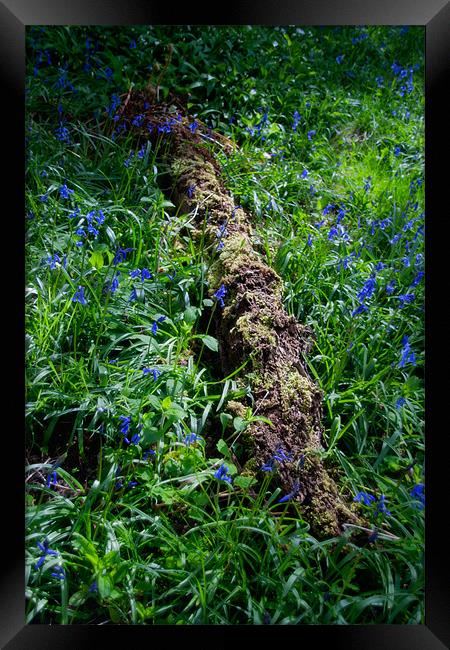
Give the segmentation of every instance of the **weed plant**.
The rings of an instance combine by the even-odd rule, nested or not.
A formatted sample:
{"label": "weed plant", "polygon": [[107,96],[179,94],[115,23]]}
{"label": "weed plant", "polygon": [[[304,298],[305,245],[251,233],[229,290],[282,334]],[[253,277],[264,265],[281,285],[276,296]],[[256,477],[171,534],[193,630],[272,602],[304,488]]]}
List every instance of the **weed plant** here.
{"label": "weed plant", "polygon": [[[27,29],[26,141],[26,456],[26,619],[28,623],[93,624],[423,624],[424,466],[424,88],[424,33],[421,27],[210,27],[206,26],[34,27]],[[236,453],[243,430],[258,415],[249,405],[245,417],[233,417],[225,409],[228,399],[253,398],[242,367],[225,378],[218,373],[218,346],[209,326],[224,297],[213,295],[205,279],[211,253],[193,233],[195,213],[185,214],[173,204],[160,156],[171,133],[160,132],[156,146],[137,137],[121,120],[119,109],[131,87],[144,88],[150,79],[163,101],[171,92],[182,98],[188,112],[238,145],[232,154],[212,145],[234,199],[251,213],[258,251],[284,280],[286,310],[313,329],[316,338],[308,369],[324,393],[323,456],[335,472],[343,494],[350,494],[371,523],[366,544],[357,543],[351,527],[339,538],[317,540],[277,487],[272,472],[259,471],[257,478],[242,473]]]}

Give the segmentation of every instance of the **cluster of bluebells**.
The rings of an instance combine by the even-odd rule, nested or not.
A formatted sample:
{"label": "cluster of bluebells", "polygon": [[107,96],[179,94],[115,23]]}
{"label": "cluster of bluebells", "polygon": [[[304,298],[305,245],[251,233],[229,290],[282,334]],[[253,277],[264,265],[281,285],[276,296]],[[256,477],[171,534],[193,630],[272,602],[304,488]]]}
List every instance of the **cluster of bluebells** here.
{"label": "cluster of bluebells", "polygon": [[86,296],[85,298],[84,291],[84,287],[81,285],[79,285],[77,290],[72,298],[72,302],[77,302],[81,304],[82,305],[86,305],[87,303]]}
{"label": "cluster of bluebells", "polygon": [[405,335],[402,340],[402,344],[401,357],[398,366],[399,368],[403,368],[408,364],[416,365],[416,357],[414,352],[411,348],[409,341],[409,336]]}
{"label": "cluster of bluebells", "polygon": [[[88,237],[88,234],[92,235],[95,240],[99,236],[99,231],[97,227],[103,224],[105,220],[105,216],[102,210],[92,210],[87,213],[85,218],[86,224],[79,225],[75,232],[81,238],[75,243],[79,247],[83,246]],[[75,216],[73,213],[71,217]]]}
{"label": "cluster of bluebells", "polygon": [[386,504],[386,497],[382,493],[378,499],[373,495],[364,491],[360,491],[356,495],[353,500],[354,502],[358,502],[370,507],[375,506],[373,513],[374,517],[376,518],[381,515],[382,516],[390,516],[391,512],[387,509]]}
{"label": "cluster of bluebells", "polygon": [[420,484],[415,485],[410,492],[410,496],[414,499],[415,499],[417,503],[416,504],[419,509],[423,509],[425,506],[425,499],[424,488],[425,488],[424,484],[418,483]]}
{"label": "cluster of bluebells", "polygon": [[159,377],[161,375],[161,371],[155,368],[150,368],[146,367],[144,368],[143,369],[143,375],[152,375],[154,381],[156,381]]}
{"label": "cluster of bluebells", "polygon": [[227,234],[226,221],[225,223],[221,225],[218,229],[216,233],[216,235],[218,242],[217,249],[215,250],[220,250],[222,249],[224,245],[223,238],[227,236]]}
{"label": "cluster of bluebells", "polygon": [[268,462],[263,464],[261,468],[262,471],[267,471],[267,472],[275,470],[275,464],[278,463],[290,462],[293,460],[293,456],[291,452],[286,453],[280,445],[276,450],[272,457],[268,461]]}
{"label": "cluster of bluebells", "polygon": [[218,480],[227,482],[231,484],[232,483],[232,479],[229,473],[229,468],[224,464],[222,464],[214,474],[214,477]]}
{"label": "cluster of bluebells", "polygon": [[[134,433],[130,438],[129,436],[131,421],[132,420],[131,416],[126,416],[122,415],[118,417],[121,421],[120,431],[124,437],[124,441],[127,445],[132,444],[136,445],[140,442],[141,437],[139,433]],[[143,428],[138,426],[138,429]]]}
{"label": "cluster of bluebells", "polygon": [[406,94],[411,94],[414,89],[413,77],[414,67],[404,68],[395,62],[390,66],[394,74],[399,83],[401,84],[399,90],[399,94],[402,98]]}
{"label": "cluster of bluebells", "polygon": [[[263,129],[266,125],[268,121],[268,111],[266,110],[258,124],[254,127],[247,127],[247,130],[250,134],[252,136],[256,135],[257,136],[261,136],[261,133]],[[263,140],[266,138],[262,137],[261,139]]]}
{"label": "cluster of bluebells", "polygon": [[157,335],[156,334],[158,330],[158,323],[160,323],[166,320],[166,316],[160,316],[153,322],[152,326],[151,331],[153,335]]}
{"label": "cluster of bluebells", "polygon": [[367,300],[371,298],[375,290],[376,286],[376,278],[375,273],[372,273],[370,277],[366,281],[357,296],[359,303],[358,307],[351,312],[353,317],[363,312],[368,310],[367,304],[365,304]]}
{"label": "cluster of bluebells", "polygon": [[[41,552],[41,555],[37,561],[34,566],[35,570],[39,569],[44,563],[47,556],[57,556],[60,554],[54,550],[49,548],[49,543],[46,537],[43,542],[37,542],[37,546]],[[59,579],[64,580],[66,576],[63,568],[61,565],[57,565],[51,575]]]}

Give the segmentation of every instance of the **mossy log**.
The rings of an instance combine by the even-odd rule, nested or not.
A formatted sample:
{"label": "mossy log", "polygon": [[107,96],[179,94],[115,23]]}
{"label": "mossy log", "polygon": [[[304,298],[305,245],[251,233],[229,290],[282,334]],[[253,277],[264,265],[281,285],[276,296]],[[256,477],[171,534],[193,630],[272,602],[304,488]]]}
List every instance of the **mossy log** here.
{"label": "mossy log", "polygon": [[137,114],[144,116],[143,132],[157,134],[158,126],[170,124],[170,132],[164,135],[164,156],[173,187],[172,199],[185,211],[195,211],[198,230],[203,233],[213,253],[208,279],[212,296],[223,284],[226,289],[223,309],[217,309],[216,333],[219,341],[222,369],[227,374],[247,361],[245,373],[255,400],[254,410],[272,423],[259,421],[251,423],[245,433],[248,463],[256,472],[282,450],[284,461],[275,464],[280,486],[291,502],[299,507],[302,517],[310,524],[311,532],[321,538],[341,534],[346,523],[362,524],[353,506],[346,503],[324,465],[321,454],[322,393],[307,371],[305,357],[311,347],[312,331],[287,313],[283,305],[283,284],[281,278],[261,258],[253,246],[251,220],[242,208],[237,206],[222,182],[219,166],[204,143],[204,136],[211,138],[212,132],[201,125],[193,133],[189,126],[194,121],[183,116],[175,105],[146,105],[154,99],[141,92],[131,96],[123,117],[131,122]]}

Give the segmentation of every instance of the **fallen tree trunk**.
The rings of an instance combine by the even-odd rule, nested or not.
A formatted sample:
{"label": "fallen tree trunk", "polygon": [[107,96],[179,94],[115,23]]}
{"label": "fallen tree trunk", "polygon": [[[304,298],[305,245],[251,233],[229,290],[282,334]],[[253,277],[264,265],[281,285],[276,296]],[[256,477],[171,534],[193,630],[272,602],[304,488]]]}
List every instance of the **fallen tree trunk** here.
{"label": "fallen tree trunk", "polygon": [[244,378],[250,382],[258,415],[270,420],[271,424],[261,421],[251,423],[245,432],[248,459],[246,470],[258,474],[261,468],[276,471],[286,499],[298,505],[302,516],[310,524],[311,532],[320,538],[341,534],[345,523],[359,524],[363,523],[341,497],[337,485],[325,468],[320,454],[321,444],[322,393],[308,374],[304,360],[311,346],[311,331],[287,314],[282,302],[283,284],[279,276],[262,260],[253,247],[250,217],[236,204],[220,178],[220,168],[202,139],[213,135],[200,125],[192,129],[193,120],[182,116],[175,106],[153,104],[155,97],[141,92],[130,96],[122,116],[130,125],[137,120],[142,133],[165,139],[165,160],[174,189],[172,199],[185,211],[196,210],[196,223],[208,242],[212,257],[208,279],[212,295],[216,292],[223,307],[217,309],[218,316],[216,324],[223,372],[227,374],[247,361]]}

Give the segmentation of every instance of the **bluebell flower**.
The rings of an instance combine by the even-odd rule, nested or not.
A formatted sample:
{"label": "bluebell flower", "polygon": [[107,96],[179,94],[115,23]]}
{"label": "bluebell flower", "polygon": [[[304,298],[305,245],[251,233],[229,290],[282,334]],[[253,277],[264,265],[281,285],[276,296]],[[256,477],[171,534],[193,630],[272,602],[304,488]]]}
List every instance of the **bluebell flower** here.
{"label": "bluebell flower", "polygon": [[341,64],[344,58],[344,54],[343,54],[336,56],[336,62],[339,64]]}
{"label": "bluebell flower", "polygon": [[184,437],[184,444],[187,446],[202,440],[201,436],[199,436],[192,432]]}
{"label": "bluebell flower", "polygon": [[68,215],[68,218],[72,219],[77,217],[80,212],[80,208],[78,206],[73,212]]}
{"label": "bluebell flower", "polygon": [[415,365],[416,361],[415,353],[411,349],[408,336],[403,336],[402,343],[403,347],[401,353],[401,357],[400,361],[398,365],[399,368],[405,367],[409,363]]}
{"label": "bluebell flower", "polygon": [[158,323],[163,322],[166,318],[166,316],[160,316],[158,319],[153,322],[152,326],[151,331],[153,335],[157,335],[156,334],[158,330]]}
{"label": "bluebell flower", "polygon": [[144,120],[144,115],[142,114],[138,114],[133,118],[132,123],[133,126],[140,127],[142,124]]}
{"label": "bluebell flower", "polygon": [[299,115],[298,111],[295,111],[293,115],[294,119],[294,121],[292,126],[292,130],[295,131],[296,131],[298,124],[301,118],[300,113]]}
{"label": "bluebell flower", "polygon": [[194,118],[194,120],[189,126],[190,131],[193,133],[196,131],[199,125],[197,121]]}
{"label": "bluebell flower", "polygon": [[57,486],[58,485],[57,478],[57,472],[56,470],[54,471],[48,475],[46,483],[46,487],[49,488],[53,485],[53,486]]}
{"label": "bluebell flower", "polygon": [[395,405],[397,409],[399,409],[406,403],[406,399],[403,397],[399,397],[401,398],[398,398]]}
{"label": "bluebell flower", "polygon": [[88,591],[92,593],[93,592],[98,592],[98,586],[97,581],[94,581],[90,586],[88,590]]}
{"label": "bluebell flower", "polygon": [[222,464],[219,468],[214,474],[214,476],[216,479],[225,481],[231,484],[232,483],[232,479],[228,472],[230,472],[229,471],[228,467],[224,464]]}
{"label": "bluebell flower", "polygon": [[122,422],[121,429],[120,427],[120,432],[124,434],[125,436],[128,432],[130,427],[131,421],[131,416],[126,416],[122,415],[118,417]]}
{"label": "bluebell flower", "polygon": [[278,500],[278,503],[283,503],[288,501],[295,497],[298,493],[300,489],[300,485],[298,481],[297,480],[294,484],[292,491],[287,494]]}
{"label": "bluebell flower", "polygon": [[377,82],[378,87],[382,87],[384,82],[384,78],[382,76],[378,76],[375,78],[376,84]]}
{"label": "bluebell flower", "polygon": [[152,374],[154,381],[156,381],[161,374],[161,372],[155,368],[149,368],[145,367],[147,368],[143,368],[143,375]]}
{"label": "bluebell flower", "polygon": [[135,288],[134,287],[131,291],[129,299],[129,302],[136,301],[138,297],[137,294],[137,292]]}
{"label": "bluebell flower", "polygon": [[308,171],[305,169],[304,169],[301,174],[301,178],[306,179],[308,175]]}
{"label": "bluebell flower", "polygon": [[371,186],[371,182],[372,178],[370,175],[365,181],[364,186],[364,190],[366,193],[370,190]]}
{"label": "bluebell flower", "polygon": [[368,307],[364,304],[362,302],[359,306],[352,311],[351,316],[353,317],[365,311],[368,311]]}
{"label": "bluebell flower", "polygon": [[401,153],[401,147],[398,145],[396,145],[394,149],[394,155],[397,156]]}
{"label": "bluebell flower", "polygon": [[59,255],[55,253],[55,254],[48,256],[47,261],[48,264],[50,269],[53,270],[57,268],[55,263],[60,263],[61,261]]}
{"label": "bluebell flower", "polygon": [[116,265],[121,262],[125,261],[127,253],[132,251],[135,249],[133,248],[129,248],[121,249],[123,248],[119,248],[116,252],[113,260],[113,264]]}
{"label": "bluebell flower", "polygon": [[354,497],[353,501],[356,502],[362,502],[366,505],[368,506],[372,503],[376,501],[375,497],[369,493],[362,491],[361,491]]}
{"label": "bluebell flower", "polygon": [[131,49],[135,49],[137,46],[136,41],[137,40],[133,39],[130,41],[129,48]]}
{"label": "bluebell flower", "polygon": [[58,552],[49,548],[49,542],[46,537],[42,543],[37,541],[37,545],[43,555],[39,558],[34,567],[36,569],[40,568],[44,564],[46,556],[49,555],[58,556]]}
{"label": "bluebell flower", "polygon": [[378,501],[374,515],[376,516],[380,515],[391,516],[391,512],[386,508],[385,499],[385,495],[381,494]]}
{"label": "bluebell flower", "polygon": [[226,287],[222,284],[217,291],[213,294],[216,299],[218,300],[219,304],[222,308],[226,305],[224,305],[224,301],[223,299],[227,292],[227,291]]}
{"label": "bluebell flower", "polygon": [[153,449],[149,449],[144,452],[143,457],[142,455],[143,460],[145,460],[150,456],[155,456],[156,454],[155,450]]}
{"label": "bluebell flower", "polygon": [[423,509],[425,505],[425,503],[424,484],[418,484],[414,486],[410,492],[410,496],[414,499],[418,500],[420,504],[416,504],[418,505],[419,509]]}
{"label": "bluebell flower", "polygon": [[80,285],[79,285],[78,289],[74,295],[72,299],[73,302],[78,302],[83,305],[87,304],[86,297],[85,299],[84,292],[84,287]]}
{"label": "bluebell flower", "polygon": [[62,566],[61,565],[57,565],[57,566],[53,572],[52,571],[51,576],[55,577],[61,580],[64,580],[66,577],[65,572]]}
{"label": "bluebell flower", "polygon": [[399,307],[400,309],[404,307],[406,303],[407,304],[413,302],[415,298],[415,294],[413,293],[406,293],[408,294],[403,294],[395,297],[400,301]]}
{"label": "bluebell flower", "polygon": [[315,135],[316,134],[316,130],[310,130],[307,134],[307,136],[308,140],[312,140],[312,139]]}
{"label": "bluebell flower", "polygon": [[418,272],[412,283],[411,282],[410,287],[414,287],[418,285],[424,276],[424,272],[420,271],[421,272]]}
{"label": "bluebell flower", "polygon": [[313,239],[311,234],[308,234],[307,243],[308,246],[311,247],[313,242]]}
{"label": "bluebell flower", "polygon": [[40,198],[39,196],[40,201],[46,203],[48,200],[48,193],[44,193],[46,194],[40,195]]}
{"label": "bluebell flower", "polygon": [[372,274],[364,284],[362,288],[357,297],[360,302],[362,302],[372,296],[374,292],[376,284],[376,278]]}
{"label": "bluebell flower", "polygon": [[388,294],[392,294],[394,292],[396,283],[395,280],[391,280],[386,286],[386,291]]}
{"label": "bluebell flower", "polygon": [[192,185],[188,187],[186,191],[186,194],[190,200],[193,196],[195,191],[196,185]]}

